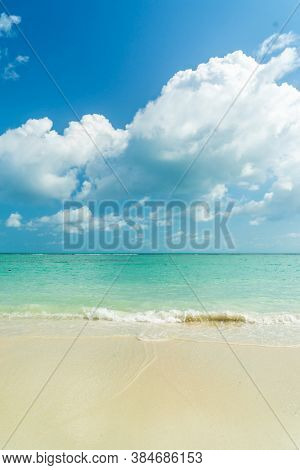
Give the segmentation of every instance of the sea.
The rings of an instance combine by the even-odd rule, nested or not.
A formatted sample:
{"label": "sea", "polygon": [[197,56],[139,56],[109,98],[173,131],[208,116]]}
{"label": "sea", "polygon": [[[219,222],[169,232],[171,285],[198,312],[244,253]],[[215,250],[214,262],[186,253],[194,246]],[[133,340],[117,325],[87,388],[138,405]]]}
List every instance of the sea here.
{"label": "sea", "polygon": [[300,255],[285,254],[113,254],[0,254],[0,333],[20,333],[34,320],[42,324],[44,330],[53,323],[63,325],[64,330],[72,329],[77,320],[89,322],[93,335],[134,335],[141,341],[225,341],[229,343],[238,343],[293,347],[300,345]]}

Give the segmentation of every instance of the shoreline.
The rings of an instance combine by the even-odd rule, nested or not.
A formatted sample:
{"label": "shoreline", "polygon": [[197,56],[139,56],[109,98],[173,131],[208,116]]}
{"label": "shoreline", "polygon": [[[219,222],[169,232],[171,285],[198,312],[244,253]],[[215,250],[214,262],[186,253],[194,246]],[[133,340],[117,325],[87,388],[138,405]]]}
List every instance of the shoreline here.
{"label": "shoreline", "polygon": [[0,315],[0,336],[29,336],[34,337],[57,336],[69,336],[76,333],[77,329],[84,325],[86,325],[82,334],[91,337],[133,337],[143,341],[170,341],[174,340],[198,343],[225,343],[235,345],[252,345],[270,347],[290,347],[295,348],[300,347],[300,321],[285,323],[257,323],[233,321],[189,321],[185,322],[151,321],[151,315],[145,321],[134,317],[132,321],[124,319],[85,317],[77,315],[38,315],[34,314],[26,315]]}
{"label": "shoreline", "polygon": [[[87,331],[78,338],[53,376],[8,444],[7,449],[184,449],[291,449],[300,444],[299,418],[300,414],[300,349],[296,347],[269,346],[228,344],[219,342],[196,342],[174,339],[166,341],[141,341],[133,336],[93,336]],[[57,321],[47,321],[25,334],[0,334],[0,410],[1,418],[0,440],[2,445],[16,426],[82,328],[82,322],[77,322],[71,330],[61,323],[57,331]],[[257,389],[247,374],[257,385]]]}

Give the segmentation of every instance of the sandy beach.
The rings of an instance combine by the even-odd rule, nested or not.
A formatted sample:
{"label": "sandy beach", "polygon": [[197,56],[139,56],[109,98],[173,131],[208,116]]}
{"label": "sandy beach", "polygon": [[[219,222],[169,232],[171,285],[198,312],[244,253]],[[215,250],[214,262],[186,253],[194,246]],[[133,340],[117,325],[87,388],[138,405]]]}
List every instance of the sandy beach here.
{"label": "sandy beach", "polygon": [[[36,327],[31,325],[30,332],[23,335],[13,329],[7,320],[9,334],[4,334],[3,323],[0,339],[0,411],[1,419],[0,434],[1,446],[10,449],[259,449],[291,449],[300,444],[300,399],[299,395],[300,375],[300,349],[296,347],[265,347],[252,345],[232,345],[233,351],[224,343],[184,341],[180,340],[158,341],[141,341],[135,337],[93,336],[88,325],[69,351],[69,347],[85,322],[77,320],[72,330],[64,331],[68,322],[47,321]],[[236,354],[268,402],[268,406],[237,359]],[[282,425],[276,418],[269,407],[274,410]],[[66,357],[59,363],[68,350]]]}

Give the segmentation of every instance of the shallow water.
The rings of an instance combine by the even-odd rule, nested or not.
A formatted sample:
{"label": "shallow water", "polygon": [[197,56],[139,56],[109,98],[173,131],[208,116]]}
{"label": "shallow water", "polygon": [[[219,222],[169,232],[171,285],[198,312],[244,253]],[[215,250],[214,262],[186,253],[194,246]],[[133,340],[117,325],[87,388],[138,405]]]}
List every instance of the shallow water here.
{"label": "shallow water", "polygon": [[162,255],[39,255],[1,254],[0,259],[0,316],[19,317],[84,318],[101,320],[102,327],[93,327],[97,335],[103,327],[104,320],[110,320],[109,331],[118,334],[135,334],[142,339],[180,337],[195,340],[202,338],[216,339],[224,334],[231,341],[252,342],[294,345],[300,343],[300,255]]}

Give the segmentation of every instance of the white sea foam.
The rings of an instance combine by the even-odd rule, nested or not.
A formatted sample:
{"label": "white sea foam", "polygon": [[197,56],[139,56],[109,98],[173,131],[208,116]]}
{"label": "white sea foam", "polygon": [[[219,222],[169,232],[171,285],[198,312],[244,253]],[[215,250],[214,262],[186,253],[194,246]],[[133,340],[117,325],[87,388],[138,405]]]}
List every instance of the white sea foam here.
{"label": "white sea foam", "polygon": [[163,310],[148,310],[136,312],[132,312],[117,310],[101,307],[96,309],[85,307],[81,311],[76,313],[66,312],[50,312],[43,310],[38,311],[38,309],[22,311],[4,312],[0,312],[0,318],[42,318],[65,319],[80,319],[110,321],[120,323],[142,323],[165,324],[218,324],[247,325],[245,324],[260,325],[287,325],[296,324],[300,325],[300,314],[282,313],[242,313],[229,311],[219,312],[205,312],[192,309],[181,310],[177,309]]}
{"label": "white sea foam", "polygon": [[42,335],[55,334],[76,334],[79,320],[89,322],[83,334],[101,336],[133,336],[142,341],[166,341],[175,339],[199,342],[204,341],[224,341],[236,344],[253,344],[279,346],[300,346],[300,314],[277,313],[271,314],[250,314],[231,312],[211,312],[207,313],[194,310],[149,310],[137,312],[128,312],[101,307],[97,309],[86,308],[76,313],[43,311],[39,309],[0,313],[0,334],[38,334]]}
{"label": "white sea foam", "polygon": [[93,320],[103,320],[119,322],[126,322],[165,323],[207,323],[205,324],[214,323],[251,324],[266,324],[264,325],[300,323],[300,314],[289,314],[285,313],[279,314],[249,314],[230,312],[202,312],[195,310],[151,310],[133,313],[125,312],[104,308],[96,309],[85,309],[85,318]]}

